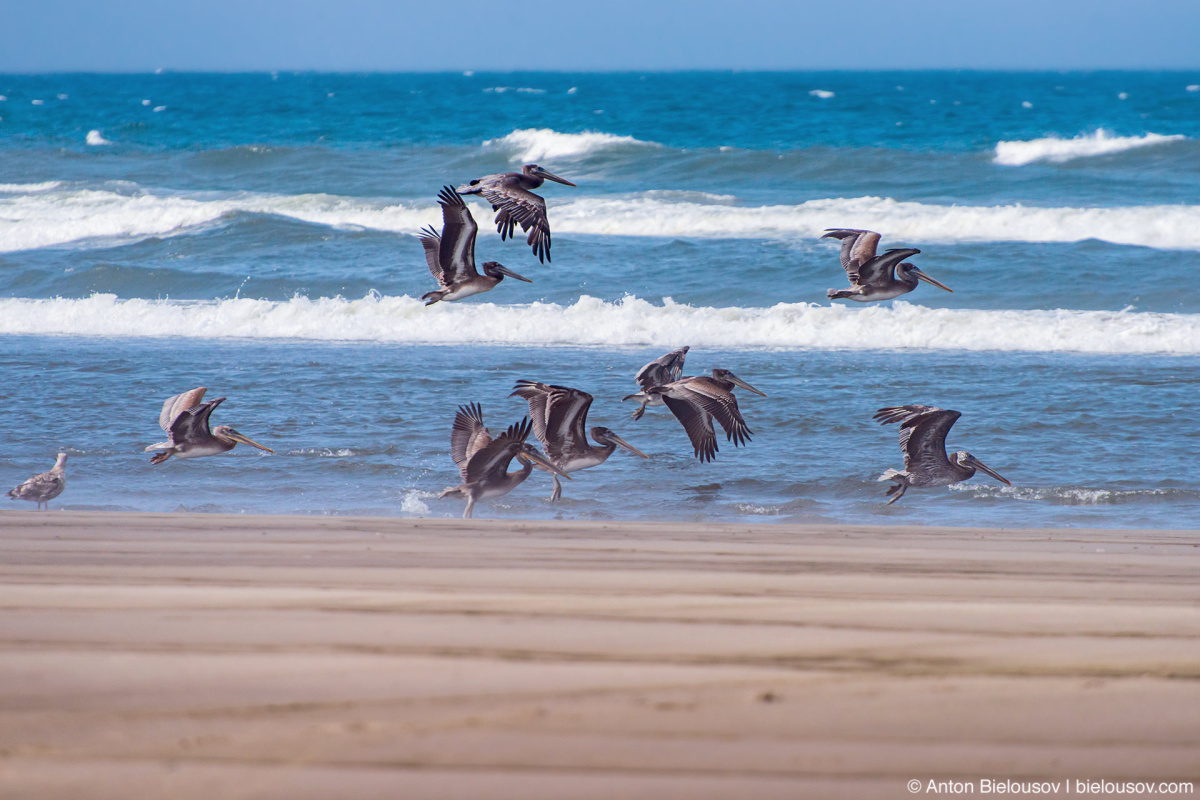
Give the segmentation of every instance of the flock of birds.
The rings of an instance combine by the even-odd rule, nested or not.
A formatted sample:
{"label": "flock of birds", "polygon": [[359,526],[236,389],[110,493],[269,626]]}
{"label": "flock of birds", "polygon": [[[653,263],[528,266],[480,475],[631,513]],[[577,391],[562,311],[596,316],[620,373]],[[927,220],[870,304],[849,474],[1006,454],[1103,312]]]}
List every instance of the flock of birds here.
{"label": "flock of birds", "polygon": [[[562,497],[561,477],[604,463],[618,448],[645,459],[649,457],[607,427],[587,428],[586,418],[594,397],[579,389],[519,379],[510,395],[528,402],[528,416],[494,436],[486,429],[479,403],[459,406],[451,431],[451,455],[462,480],[439,495],[467,500],[463,516],[470,519],[477,502],[505,495],[525,481],[536,467],[553,475],[552,502]],[[462,195],[479,195],[492,206],[502,242],[520,227],[541,264],[550,261],[551,237],[545,200],[532,192],[548,180],[569,186],[576,185],[536,165],[526,165],[521,172],[488,175],[458,187],[444,186],[438,196],[443,218],[442,231],[427,227],[419,235],[430,271],[439,288],[422,296],[427,304],[455,301],[494,289],[505,277],[533,282],[493,260],[482,264],[483,275],[476,270],[474,251],[478,228]],[[645,365],[633,378],[641,391],[622,398],[640,403],[630,418],[640,420],[647,407],[665,406],[681,423],[700,462],[711,462],[719,451],[714,419],[734,446],[745,445],[752,433],[740,411],[733,389],[740,388],[765,398],[765,394],[725,368],[713,368],[710,375],[683,376],[688,347],[684,346]],[[873,418],[881,424],[898,423],[904,470],[886,470],[878,480],[892,482],[889,504],[896,502],[909,489],[945,486],[963,481],[980,471],[1011,486],[1010,482],[966,451],[946,455],[945,439],[961,412],[929,406],[909,405],[879,409]],[[921,252],[914,248],[893,248],[877,254],[880,234],[863,229],[828,229],[823,237],[841,240],[840,260],[851,286],[826,292],[829,298],[869,302],[887,300],[913,291],[922,280],[949,292],[953,290],[904,260]],[[194,458],[229,452],[239,443],[274,453],[228,425],[210,426],[210,416],[225,396],[204,403],[205,386],[166,399],[158,421],[168,440],[147,447],[153,465],[175,458]],[[7,493],[11,498],[37,502],[39,510],[64,491],[67,453],[59,453],[54,467],[27,480]],[[532,432],[544,453],[526,441]],[[514,458],[521,469],[508,471]]]}

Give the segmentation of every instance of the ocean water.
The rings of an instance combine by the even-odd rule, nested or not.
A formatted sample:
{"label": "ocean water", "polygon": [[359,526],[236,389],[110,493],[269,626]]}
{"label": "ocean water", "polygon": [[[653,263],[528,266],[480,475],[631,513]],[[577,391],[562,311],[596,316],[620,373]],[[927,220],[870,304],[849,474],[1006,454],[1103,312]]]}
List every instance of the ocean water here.
{"label": "ocean water", "polygon": [[[525,404],[506,396],[517,378],[573,385],[596,396],[588,422],[611,427],[652,458],[617,455],[566,483],[562,503],[549,504],[550,479],[540,472],[507,497],[480,505],[479,517],[1195,528],[1200,522],[1200,290],[1200,73],[833,73],[307,75],[0,75],[0,485],[48,468],[60,449],[70,453],[67,489],[56,508],[452,516],[463,504],[435,498],[459,478],[447,451],[455,406],[477,400],[494,429],[520,419]],[[543,187],[554,235],[553,263],[540,266],[521,239],[501,243],[483,203],[470,203],[481,228],[476,254],[533,278],[467,301],[424,308],[418,297],[433,288],[415,232],[439,221],[437,189],[534,161],[580,185]],[[681,426],[661,407],[630,421],[632,376],[650,358],[690,344],[687,375],[725,366],[770,395],[738,395],[754,441],[700,465]],[[894,429],[870,421],[875,408],[906,403],[941,405],[964,413],[948,438],[1014,481],[1010,489],[982,476],[952,488],[912,492],[888,507],[877,474],[903,464]],[[886,246],[920,247],[914,263],[955,290],[951,295],[924,284],[901,300],[867,306],[826,301],[825,290],[845,285],[835,242],[818,239],[825,227],[878,229]],[[273,456],[242,447],[224,456],[150,466],[141,448],[162,438],[156,423],[163,398],[198,385],[229,398],[213,416],[277,450]]]}

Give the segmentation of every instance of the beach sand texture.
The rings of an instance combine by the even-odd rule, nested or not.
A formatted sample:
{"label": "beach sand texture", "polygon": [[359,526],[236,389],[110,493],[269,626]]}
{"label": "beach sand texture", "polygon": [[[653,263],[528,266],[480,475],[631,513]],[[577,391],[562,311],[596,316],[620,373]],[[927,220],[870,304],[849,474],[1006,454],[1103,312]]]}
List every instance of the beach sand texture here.
{"label": "beach sand texture", "polygon": [[907,781],[1053,778],[1196,780],[1200,775],[1200,535],[1191,532],[716,525],[8,512],[0,514],[0,796],[10,798],[799,798],[909,797]]}

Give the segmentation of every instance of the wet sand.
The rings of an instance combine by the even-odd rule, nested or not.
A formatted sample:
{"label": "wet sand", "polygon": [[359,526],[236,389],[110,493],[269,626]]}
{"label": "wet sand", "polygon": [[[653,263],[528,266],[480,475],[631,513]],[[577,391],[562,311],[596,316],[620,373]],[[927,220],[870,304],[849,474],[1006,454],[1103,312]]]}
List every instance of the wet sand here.
{"label": "wet sand", "polygon": [[1200,781],[1200,540],[1198,532],[633,524],[84,513],[0,512],[0,797],[9,798],[754,798],[909,798],[908,780],[1148,779]]}

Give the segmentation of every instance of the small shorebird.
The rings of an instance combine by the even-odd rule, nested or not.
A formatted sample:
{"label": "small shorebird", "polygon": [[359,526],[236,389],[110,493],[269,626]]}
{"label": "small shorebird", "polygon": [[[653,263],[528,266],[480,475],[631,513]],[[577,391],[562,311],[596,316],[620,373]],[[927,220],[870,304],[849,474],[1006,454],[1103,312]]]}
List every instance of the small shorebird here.
{"label": "small shorebird", "polygon": [[702,462],[713,460],[718,449],[713,423],[714,418],[720,423],[730,441],[738,446],[750,440],[751,431],[743,419],[733,392],[734,387],[741,387],[764,397],[768,396],[725,369],[712,369],[712,377],[702,376],[686,377],[668,384],[650,388],[647,393],[659,396],[684,427],[694,447],[694,453]]}
{"label": "small shorebird", "polygon": [[50,471],[37,474],[14,488],[6,494],[11,498],[36,502],[39,511],[44,505],[48,511],[49,501],[59,496],[65,488],[65,464],[68,458],[67,453],[59,452],[57,456],[56,462]]}
{"label": "small shorebird", "polygon": [[498,263],[489,261],[482,264],[483,276],[476,273],[474,249],[478,227],[462,198],[446,185],[438,195],[443,217],[443,228],[440,236],[432,227],[422,230],[419,237],[424,249],[429,270],[441,288],[421,296],[427,306],[440,301],[453,301],[491,290],[507,276],[526,282],[533,282]]}
{"label": "small shorebird", "polygon": [[207,387],[200,387],[169,398],[164,402],[159,421],[160,426],[168,435],[168,440],[145,447],[145,452],[158,451],[149,461],[153,464],[159,464],[174,456],[181,458],[191,458],[214,455],[230,451],[240,442],[270,453],[274,451],[246,437],[230,426],[222,425],[209,429],[209,418],[213,410],[227,398],[222,397],[206,402],[202,402]]}
{"label": "small shorebird", "polygon": [[[480,406],[476,402],[465,406],[459,406],[451,432],[451,455],[460,472],[462,483],[444,490],[438,498],[455,497],[467,498],[467,504],[462,518],[472,518],[475,505],[478,501],[506,495],[528,478],[535,464],[546,471],[571,479],[525,441],[532,429],[528,418],[509,426],[507,430],[493,438],[484,425]],[[522,470],[507,473],[508,466],[515,457],[522,464]]]}
{"label": "small shorebird", "polygon": [[829,299],[849,299],[860,302],[888,300],[913,291],[921,279],[948,292],[954,291],[923,272],[911,263],[902,263],[904,259],[921,252],[914,248],[890,249],[880,256],[875,254],[881,236],[873,231],[854,229],[829,229],[821,238],[836,238],[842,240],[840,258],[851,284],[851,288],[826,291]]}
{"label": "small shorebird", "polygon": [[636,374],[635,379],[642,391],[636,394],[625,396],[622,401],[634,399],[640,402],[640,407],[632,412],[631,417],[635,421],[642,417],[647,406],[664,406],[661,396],[649,393],[650,389],[679,380],[682,376],[682,371],[689,346],[685,346],[662,356],[647,364]]}
{"label": "small shorebird", "polygon": [[[600,446],[589,445],[586,432],[586,417],[593,399],[591,395],[580,390],[525,380],[518,380],[510,397],[517,396],[527,401],[534,434],[541,443],[549,460],[564,473],[574,472],[604,463],[618,447],[644,458],[649,457],[606,427],[593,427],[590,432],[592,437]],[[551,501],[558,501],[562,488],[558,476],[553,475],[554,486]]]}
{"label": "small shorebird", "polygon": [[878,477],[879,482],[889,480],[895,483],[885,494],[895,496],[888,501],[889,505],[900,499],[909,487],[926,488],[950,485],[964,481],[980,470],[1011,487],[1012,483],[964,450],[947,457],[945,440],[949,430],[961,415],[958,411],[920,405],[880,408],[872,418],[881,424],[900,423],[899,444],[904,453],[904,471],[890,469]]}
{"label": "small shorebird", "polygon": [[457,188],[458,194],[478,194],[491,204],[496,216],[497,229],[503,240],[514,235],[515,226],[519,224],[524,232],[528,232],[527,243],[542,263],[550,260],[551,236],[544,199],[531,191],[541,187],[546,179],[574,187],[574,183],[553,174],[535,164],[524,165],[521,173],[512,172],[488,175],[471,181]]}

